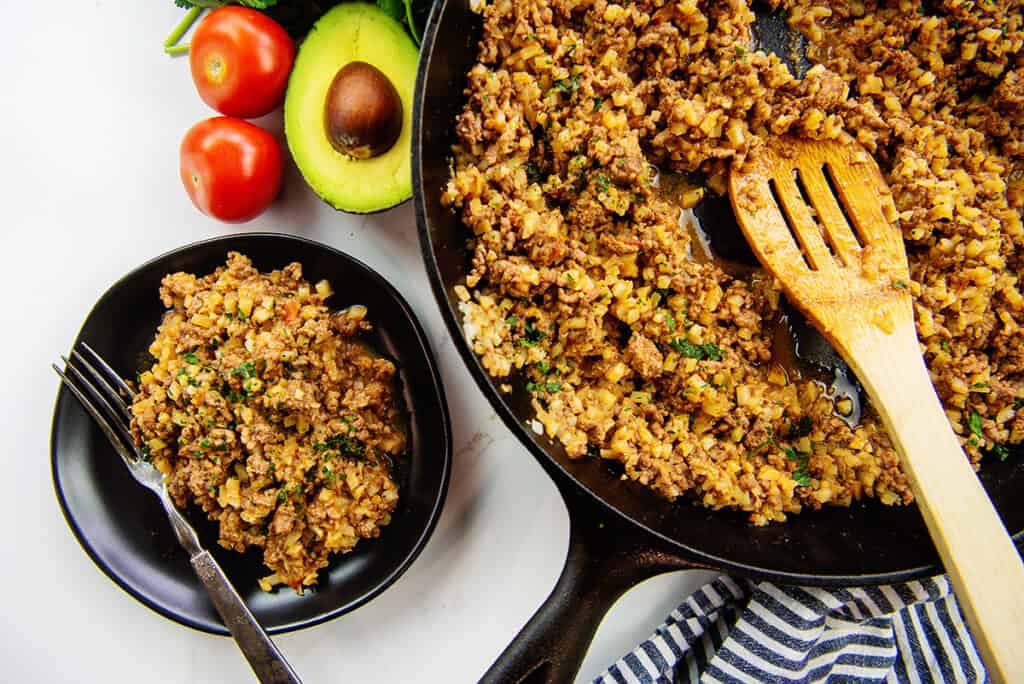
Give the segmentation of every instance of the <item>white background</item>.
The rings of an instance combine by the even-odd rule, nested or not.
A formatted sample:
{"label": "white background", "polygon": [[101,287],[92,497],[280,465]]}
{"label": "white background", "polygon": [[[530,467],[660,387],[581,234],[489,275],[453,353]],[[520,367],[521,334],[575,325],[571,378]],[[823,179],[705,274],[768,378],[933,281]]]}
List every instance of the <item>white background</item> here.
{"label": "white background", "polygon": [[[3,406],[0,581],[5,595],[0,631],[6,682],[245,682],[252,676],[230,639],[199,634],[156,615],[116,587],[88,560],[62,519],[49,478],[48,432],[57,382],[48,364],[67,349],[90,306],[114,280],[144,260],[191,241],[248,229],[298,233],[343,249],[373,265],[404,293],[427,329],[442,367],[455,433],[454,469],[446,509],[426,550],[403,578],[371,604],[327,624],[276,639],[305,682],[417,681],[474,682],[550,592],[565,557],[569,518],[552,482],[498,420],[456,355],[438,312],[419,256],[411,202],[381,215],[361,217],[335,212],[315,198],[291,167],[282,198],[269,212],[242,227],[221,225],[194,210],[177,179],[178,143],[189,126],[212,114],[194,92],[186,60],[167,58],[160,42],[182,14],[169,0],[79,0],[5,3],[0,54],[5,83],[0,92],[0,254],[3,258],[0,350]],[[594,676],[653,630],[664,616],[709,574],[692,571],[661,576],[631,591],[611,610],[587,656],[579,681]],[[280,116],[262,121],[280,136]]]}

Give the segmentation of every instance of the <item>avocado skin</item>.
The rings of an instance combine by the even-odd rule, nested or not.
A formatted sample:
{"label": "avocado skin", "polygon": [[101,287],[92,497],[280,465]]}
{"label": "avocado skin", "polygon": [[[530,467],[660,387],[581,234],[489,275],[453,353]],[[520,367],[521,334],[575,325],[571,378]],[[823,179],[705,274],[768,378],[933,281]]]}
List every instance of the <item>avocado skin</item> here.
{"label": "avocado skin", "polygon": [[[412,98],[419,53],[404,27],[375,6],[360,2],[347,2],[337,5],[317,21],[299,48],[286,93],[284,109],[286,142],[305,181],[321,199],[336,209],[354,214],[369,214],[388,210],[409,200],[412,196],[411,157]],[[351,61],[363,61],[375,66],[386,75],[398,91],[403,107],[402,130],[396,143],[384,153],[371,159],[355,160],[333,149],[324,126],[324,105],[329,87],[338,70]]]}

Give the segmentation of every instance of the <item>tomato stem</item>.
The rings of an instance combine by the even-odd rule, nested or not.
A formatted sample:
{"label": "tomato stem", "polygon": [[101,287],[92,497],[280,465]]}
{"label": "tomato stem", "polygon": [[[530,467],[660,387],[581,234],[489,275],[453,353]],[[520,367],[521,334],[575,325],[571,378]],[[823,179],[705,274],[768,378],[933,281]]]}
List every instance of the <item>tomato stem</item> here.
{"label": "tomato stem", "polygon": [[412,2],[409,0],[405,0],[404,2],[406,13],[406,20],[411,34],[417,46],[421,44],[421,38],[417,33],[412,11]]}
{"label": "tomato stem", "polygon": [[183,36],[195,22],[203,11],[202,7],[195,6],[190,9],[179,23],[172,31],[164,41],[163,46],[166,53],[173,56],[187,53],[189,49],[189,44],[178,45],[178,43]]}

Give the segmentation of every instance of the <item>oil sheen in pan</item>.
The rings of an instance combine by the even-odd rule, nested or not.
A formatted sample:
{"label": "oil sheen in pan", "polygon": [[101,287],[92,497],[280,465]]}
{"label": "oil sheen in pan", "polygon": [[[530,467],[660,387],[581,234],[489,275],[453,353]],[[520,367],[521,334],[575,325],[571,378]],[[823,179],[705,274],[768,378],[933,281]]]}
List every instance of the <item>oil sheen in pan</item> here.
{"label": "oil sheen in pan", "polygon": [[[829,343],[783,297],[778,316],[770,321],[772,360],[782,368],[790,382],[808,378],[817,383],[836,406],[835,415],[854,427],[859,423],[863,410],[862,390],[853,373]],[[732,277],[746,280],[761,270],[734,217],[728,197],[708,192],[694,209],[680,208],[679,221],[691,235],[690,256],[700,263],[713,262]],[[697,177],[661,172],[655,166],[652,183],[661,197],[677,205],[683,193],[703,185]]]}

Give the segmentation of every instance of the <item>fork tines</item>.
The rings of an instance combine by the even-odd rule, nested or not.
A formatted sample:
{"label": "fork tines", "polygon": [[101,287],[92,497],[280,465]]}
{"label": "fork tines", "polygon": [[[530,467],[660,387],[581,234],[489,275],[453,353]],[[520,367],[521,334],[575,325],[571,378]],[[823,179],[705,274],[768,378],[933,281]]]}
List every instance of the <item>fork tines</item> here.
{"label": "fork tines", "polygon": [[129,463],[138,460],[138,454],[128,427],[131,415],[127,401],[134,397],[133,392],[114,370],[87,344],[82,342],[71,353],[70,358],[61,356],[64,363],[63,369],[56,364],[51,365],[63,382],[95,421],[121,456]]}

